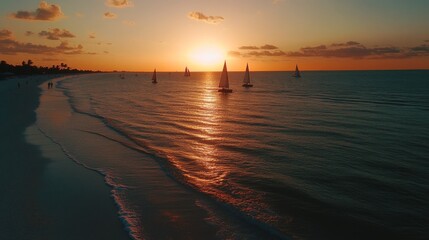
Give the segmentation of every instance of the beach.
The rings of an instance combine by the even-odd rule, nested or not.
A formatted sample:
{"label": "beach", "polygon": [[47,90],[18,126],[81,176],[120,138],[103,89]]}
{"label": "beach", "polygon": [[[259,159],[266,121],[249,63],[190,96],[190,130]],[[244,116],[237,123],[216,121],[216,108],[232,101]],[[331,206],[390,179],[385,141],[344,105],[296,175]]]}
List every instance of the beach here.
{"label": "beach", "polygon": [[[0,145],[0,182],[2,190],[0,194],[0,239],[130,239],[124,225],[118,217],[118,209],[111,195],[111,190],[105,182],[103,176],[96,172],[87,169],[75,163],[66,155],[61,147],[45,135],[37,125],[37,119],[36,110],[39,105],[39,99],[47,85],[48,80],[59,76],[37,76],[14,78],[0,81]],[[20,88],[16,87],[19,81]]]}

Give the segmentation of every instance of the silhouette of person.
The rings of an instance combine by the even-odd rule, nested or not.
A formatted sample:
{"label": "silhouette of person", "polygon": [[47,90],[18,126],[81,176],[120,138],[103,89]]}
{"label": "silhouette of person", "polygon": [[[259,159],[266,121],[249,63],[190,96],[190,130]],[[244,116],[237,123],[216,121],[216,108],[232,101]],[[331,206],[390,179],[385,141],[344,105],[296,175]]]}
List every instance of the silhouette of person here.
{"label": "silhouette of person", "polygon": [[20,83],[18,81],[17,86],[19,89],[20,87]]}

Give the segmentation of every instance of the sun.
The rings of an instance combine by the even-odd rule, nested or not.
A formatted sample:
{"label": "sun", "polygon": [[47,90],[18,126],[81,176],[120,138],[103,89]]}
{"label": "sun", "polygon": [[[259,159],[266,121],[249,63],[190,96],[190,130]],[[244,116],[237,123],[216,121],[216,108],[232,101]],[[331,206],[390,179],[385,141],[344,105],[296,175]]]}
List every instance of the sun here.
{"label": "sun", "polygon": [[217,65],[224,60],[225,56],[225,55],[224,51],[220,48],[215,46],[202,46],[195,49],[191,52],[190,56],[193,62],[197,65],[203,66],[207,67]]}

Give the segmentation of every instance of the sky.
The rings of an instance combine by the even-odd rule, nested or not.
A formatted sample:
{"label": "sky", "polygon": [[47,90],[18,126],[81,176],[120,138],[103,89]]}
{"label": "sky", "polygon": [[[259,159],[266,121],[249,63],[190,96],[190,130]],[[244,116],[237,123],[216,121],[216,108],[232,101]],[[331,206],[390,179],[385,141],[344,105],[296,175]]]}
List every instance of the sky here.
{"label": "sky", "polygon": [[57,65],[63,62],[74,68],[108,71],[152,71],[155,67],[159,71],[183,71],[186,66],[192,71],[221,71],[225,59],[231,71],[243,71],[248,63],[252,71],[292,71],[297,63],[302,70],[429,69],[429,1],[425,0],[248,0],[67,0],[2,0],[0,11],[0,59],[12,64],[18,64],[30,58],[36,65],[47,66]]}

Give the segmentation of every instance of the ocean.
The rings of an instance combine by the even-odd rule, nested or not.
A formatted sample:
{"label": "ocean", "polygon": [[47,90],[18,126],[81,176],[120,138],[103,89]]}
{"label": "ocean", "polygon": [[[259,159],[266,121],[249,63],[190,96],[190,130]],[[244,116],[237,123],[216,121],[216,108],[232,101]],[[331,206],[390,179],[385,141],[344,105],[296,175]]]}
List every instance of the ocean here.
{"label": "ocean", "polygon": [[112,196],[117,204],[119,217],[132,238],[139,239],[429,239],[429,71],[311,71],[302,73],[302,78],[294,79],[291,72],[251,72],[252,88],[241,88],[244,72],[229,72],[231,93],[227,94],[216,92],[221,72],[194,72],[190,78],[178,72],[158,72],[158,84],[151,84],[151,73],[103,73],[66,77],[55,82],[55,89],[45,89],[37,112],[39,129],[61,147],[71,160],[104,176],[106,183],[112,187]]}

